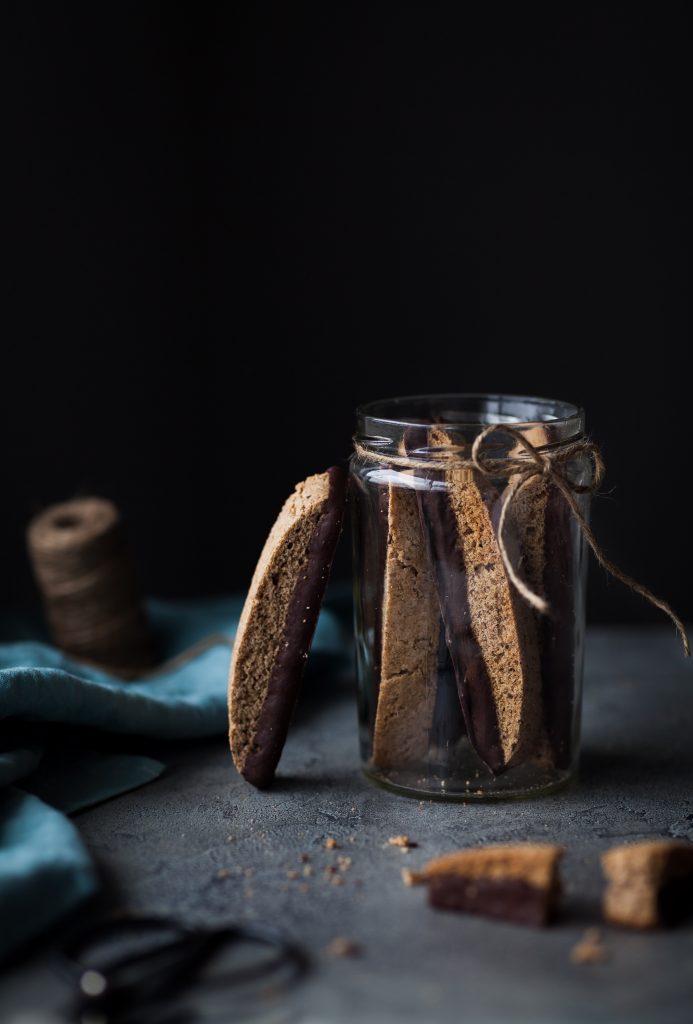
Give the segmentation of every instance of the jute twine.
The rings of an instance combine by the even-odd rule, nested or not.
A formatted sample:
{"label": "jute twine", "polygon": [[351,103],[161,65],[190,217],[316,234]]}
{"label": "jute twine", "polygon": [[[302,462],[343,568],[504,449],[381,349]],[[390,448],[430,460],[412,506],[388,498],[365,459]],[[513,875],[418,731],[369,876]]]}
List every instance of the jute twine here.
{"label": "jute twine", "polygon": [[138,587],[133,562],[117,509],[112,503],[102,498],[88,497],[53,505],[32,520],[27,531],[27,545],[34,572],[42,597],[52,637],[56,645],[78,658],[128,678],[138,675],[154,664],[154,645]]}
{"label": "jute twine", "polygon": [[[605,464],[598,446],[590,440],[581,440],[554,450],[540,451],[519,431],[505,424],[490,424],[479,433],[472,444],[468,460],[459,456],[460,449],[447,456],[441,452],[439,458],[426,462],[402,456],[378,456],[356,441],[355,447],[357,454],[370,460],[377,459],[397,465],[412,467],[475,470],[483,476],[510,480],[503,493],[497,531],[498,545],[508,577],[524,600],[543,615],[550,612],[549,604],[543,597],[532,590],[519,574],[511,559],[505,537],[508,513],[515,499],[536,477],[545,477],[562,495],[599,565],[615,578],[665,613],[673,623],[681,639],[685,655],[690,657],[690,643],[683,623],[670,605],[647,588],[625,573],[604,554],[579,506],[579,495],[597,492],[604,478]],[[503,434],[512,439],[521,450],[502,457],[489,456],[481,451],[484,443],[492,434]],[[579,484],[570,476],[570,462],[582,456],[591,460],[593,470],[589,483]]]}

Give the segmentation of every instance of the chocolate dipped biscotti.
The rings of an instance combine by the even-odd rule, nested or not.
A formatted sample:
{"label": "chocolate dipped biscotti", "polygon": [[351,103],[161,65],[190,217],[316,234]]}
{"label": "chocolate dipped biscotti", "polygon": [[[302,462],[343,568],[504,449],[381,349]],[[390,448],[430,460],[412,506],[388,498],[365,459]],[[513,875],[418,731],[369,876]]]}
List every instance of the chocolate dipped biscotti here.
{"label": "chocolate dipped biscotti", "polygon": [[341,529],[346,499],[346,475],[342,469],[334,467],[300,483],[285,503],[267,539],[255,571],[240,619],[232,656],[229,685],[230,744],[234,762],[239,772],[256,787],[264,787],[271,781],[281,754]]}
{"label": "chocolate dipped biscotti", "polygon": [[513,531],[520,557],[517,561],[523,577],[533,592],[543,597],[549,606],[546,614],[535,613],[541,676],[541,698],[543,710],[544,745],[548,762],[559,769],[569,768],[573,755],[573,733],[575,717],[575,612],[573,555],[570,543],[571,531],[571,513],[562,495],[544,476],[536,476],[526,482],[513,498],[508,510],[507,524]]}
{"label": "chocolate dipped biscotti", "polygon": [[440,612],[431,570],[424,546],[415,491],[404,485],[390,484],[384,494],[387,505],[387,543],[385,557],[383,599],[379,632],[380,648],[379,668],[380,673],[372,752],[373,763],[379,767],[409,766],[425,759],[428,752],[436,690]]}
{"label": "chocolate dipped biscotti", "polygon": [[[536,743],[541,728],[540,675],[535,625],[530,612],[515,592],[504,566],[493,521],[499,494],[476,469],[457,467],[451,459],[448,469],[427,472],[430,486],[417,491],[420,515],[433,569],[442,617],[468,735],[477,753],[494,772],[501,772],[527,754]],[[443,427],[435,426],[428,431],[428,446],[449,449],[455,442]]]}
{"label": "chocolate dipped biscotti", "polygon": [[537,926],[547,925],[555,913],[560,892],[559,864],[564,851],[560,846],[549,844],[517,844],[492,846],[459,851],[428,862],[421,871],[411,876],[412,883],[427,884],[429,903],[436,908],[459,911]]}
{"label": "chocolate dipped biscotti", "polygon": [[602,868],[608,884],[603,899],[604,917],[611,923],[632,929],[648,929],[676,924],[693,914],[693,844],[681,841],[661,839],[612,848],[602,855]]}

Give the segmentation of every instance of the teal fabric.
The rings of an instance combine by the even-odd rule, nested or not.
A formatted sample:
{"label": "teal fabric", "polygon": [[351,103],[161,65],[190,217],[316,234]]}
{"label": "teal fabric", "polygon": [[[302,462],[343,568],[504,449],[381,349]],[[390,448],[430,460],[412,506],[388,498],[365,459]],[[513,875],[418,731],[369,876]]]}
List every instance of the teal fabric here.
{"label": "teal fabric", "polygon": [[[165,666],[152,677],[128,683],[75,662],[47,643],[41,625],[16,620],[0,622],[0,637],[11,642],[0,644],[0,922],[0,959],[60,919],[98,888],[96,871],[74,825],[64,816],[154,780],[164,769],[163,763],[145,756],[99,750],[98,732],[172,740],[220,735],[227,731],[226,693],[231,644],[242,605],[242,598],[234,597],[191,602],[149,601],[148,610]],[[337,616],[323,609],[312,645],[311,666],[321,666],[321,659],[349,658],[349,639]],[[94,729],[90,745],[63,736],[68,726],[79,726],[81,737]],[[212,635],[218,639],[205,649],[195,652],[194,646]],[[165,663],[192,649],[192,657],[166,667]]]}
{"label": "teal fabric", "polygon": [[[59,650],[37,640],[0,645],[0,717],[34,721],[69,723],[112,732],[174,739],[215,735],[224,731],[226,718],[226,682],[229,660],[229,645],[221,642],[189,661],[172,667],[171,671],[151,679],[126,683],[103,672],[77,663]],[[209,635],[233,635],[242,603],[240,599],[228,598],[191,604],[150,602],[149,612],[164,659],[174,658]]]}
{"label": "teal fabric", "polygon": [[98,886],[96,872],[74,826],[69,819],[34,796],[11,788],[0,793],[0,921],[0,957],[4,957],[17,947],[48,927],[94,892]]}

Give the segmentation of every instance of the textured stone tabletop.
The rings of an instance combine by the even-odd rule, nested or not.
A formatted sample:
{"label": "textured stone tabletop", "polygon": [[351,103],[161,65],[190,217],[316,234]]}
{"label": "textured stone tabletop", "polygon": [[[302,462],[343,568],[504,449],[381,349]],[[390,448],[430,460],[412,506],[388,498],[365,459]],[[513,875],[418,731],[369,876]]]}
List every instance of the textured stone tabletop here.
{"label": "textured stone tabletop", "polygon": [[[588,642],[582,766],[579,782],[559,793],[531,801],[464,805],[414,801],[369,786],[359,771],[354,700],[350,685],[311,682],[289,738],[275,789],[257,794],[234,773],[225,741],[158,747],[152,752],[169,765],[160,781],[77,816],[76,821],[103,873],[110,903],[136,911],[172,913],[195,922],[249,920],[278,925],[308,949],[313,964],[305,981],[285,994],[260,1019],[324,1022],[549,1022],[689,1022],[693,1009],[693,923],[667,933],[639,934],[603,928],[609,962],[590,966],[571,963],[570,952],[586,928],[600,923],[600,852],[611,845],[652,837],[693,838],[693,666],[684,660],[672,630],[665,628],[592,629]],[[566,892],[560,921],[542,931],[429,909],[422,889],[404,887],[400,870],[462,845],[525,840],[552,840],[566,845]],[[0,1019],[7,1021],[31,1008],[59,1007],[65,998],[66,984],[54,967],[51,939],[0,978]],[[324,950],[335,936],[346,936],[362,948],[359,958],[329,957]],[[388,837],[404,833],[420,845],[407,853],[387,844]],[[324,872],[340,858],[352,858],[337,885]],[[338,850],[323,848],[327,837],[337,840]]]}

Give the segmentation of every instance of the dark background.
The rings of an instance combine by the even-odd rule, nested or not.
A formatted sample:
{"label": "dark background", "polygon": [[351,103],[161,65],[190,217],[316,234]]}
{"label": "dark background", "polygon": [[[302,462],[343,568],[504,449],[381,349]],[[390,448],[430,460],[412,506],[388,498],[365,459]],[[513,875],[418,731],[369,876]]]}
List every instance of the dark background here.
{"label": "dark background", "polygon": [[[187,596],[243,588],[278,507],[297,479],[349,455],[354,405],[363,400],[424,391],[509,391],[569,398],[586,406],[590,433],[603,447],[609,469],[605,495],[595,503],[593,522],[611,557],[691,616],[691,549],[685,500],[690,444],[688,167],[690,38],[684,4],[553,5],[532,14],[527,5],[268,3],[27,3],[1,7],[3,229],[8,261],[3,302],[1,601],[15,607],[33,599],[22,534],[29,516],[51,501],[90,491],[111,497],[123,508],[148,592]],[[590,608],[594,619],[648,618],[657,613],[594,570]]]}

